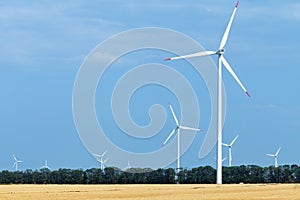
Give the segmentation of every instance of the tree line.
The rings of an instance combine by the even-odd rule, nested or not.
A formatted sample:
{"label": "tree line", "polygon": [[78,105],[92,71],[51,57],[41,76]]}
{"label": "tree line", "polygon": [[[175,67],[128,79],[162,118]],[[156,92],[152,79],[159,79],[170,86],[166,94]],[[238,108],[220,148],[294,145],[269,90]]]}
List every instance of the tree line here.
{"label": "tree line", "polygon": [[[210,166],[200,166],[200,167],[189,169],[183,169],[177,174],[173,168],[152,170],[146,169],[130,169],[126,171],[122,171],[117,168],[109,167],[102,170],[98,168],[84,169],[60,169],[52,171],[46,168],[38,170],[34,170],[28,169],[24,171],[13,171],[4,170],[0,172],[0,184],[174,184],[178,182],[184,184],[214,184],[216,180],[216,170]],[[227,167],[223,167],[223,183],[231,184],[236,183],[300,183],[300,166],[294,165],[285,165],[277,167],[272,166],[266,167],[262,167],[254,165]]]}

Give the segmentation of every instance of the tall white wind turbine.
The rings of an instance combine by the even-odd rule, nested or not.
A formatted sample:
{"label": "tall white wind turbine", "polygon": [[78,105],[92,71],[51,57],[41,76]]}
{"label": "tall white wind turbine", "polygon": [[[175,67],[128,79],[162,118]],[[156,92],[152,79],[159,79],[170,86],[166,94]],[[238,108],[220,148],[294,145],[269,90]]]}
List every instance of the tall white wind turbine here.
{"label": "tall white wind turbine", "polygon": [[235,73],[226,60],[223,55],[225,52],[224,48],[226,44],[229,34],[231,27],[236,11],[238,7],[239,1],[238,1],[235,6],[234,10],[228,24],[217,51],[205,51],[187,55],[170,58],[166,58],[165,60],[172,60],[189,58],[196,57],[204,56],[217,55],[218,57],[218,108],[217,139],[217,184],[222,184],[222,124],[223,126],[222,119],[222,63],[225,67],[237,82],[246,94],[250,97],[250,95]]}
{"label": "tall white wind turbine", "polygon": [[97,157],[98,158],[96,158],[99,163],[100,163],[100,169],[103,170],[104,170],[105,166],[105,164],[109,158],[108,158],[105,160],[103,160],[103,158],[107,152],[107,150],[101,154],[92,154]]}
{"label": "tall white wind turbine", "polygon": [[12,167],[13,169],[14,167],[17,172],[18,170],[18,164],[22,162],[24,161],[22,161],[17,159],[15,155],[13,154],[14,161],[15,161]]}
{"label": "tall white wind turbine", "polygon": [[238,138],[240,136],[238,135],[232,140],[233,141],[229,144],[222,143],[223,145],[228,147],[229,149],[229,158],[228,163],[229,161],[229,167],[233,166],[232,165],[232,146]]}
{"label": "tall white wind turbine", "polygon": [[178,140],[177,149],[177,171],[179,174],[180,170],[180,130],[184,130],[197,131],[201,131],[201,130],[197,128],[193,128],[180,125],[178,120],[170,103],[169,102],[169,106],[174,120],[176,124],[176,126],[163,143],[162,146],[164,146],[166,144],[176,131],[177,131],[177,138],[178,136],[177,142]]}
{"label": "tall white wind turbine", "polygon": [[280,152],[281,148],[282,147],[280,147],[275,154],[266,154],[267,156],[274,157],[275,163],[275,167],[278,167],[278,160],[277,160],[279,152]]}

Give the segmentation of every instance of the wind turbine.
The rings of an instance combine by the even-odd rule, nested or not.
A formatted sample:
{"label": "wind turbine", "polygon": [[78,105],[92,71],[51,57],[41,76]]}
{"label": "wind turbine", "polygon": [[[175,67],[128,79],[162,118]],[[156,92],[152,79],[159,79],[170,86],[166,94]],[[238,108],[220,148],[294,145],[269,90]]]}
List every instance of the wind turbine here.
{"label": "wind turbine", "polygon": [[169,106],[174,120],[176,124],[176,126],[163,143],[162,146],[164,146],[166,144],[176,131],[177,131],[178,140],[177,149],[177,171],[179,174],[180,170],[180,130],[184,130],[197,131],[201,131],[201,130],[197,128],[193,128],[180,125],[178,120],[170,103],[169,102]]}
{"label": "wind turbine", "polygon": [[239,1],[236,4],[233,12],[230,19],[220,43],[219,47],[217,51],[205,51],[187,55],[170,58],[166,58],[165,60],[172,60],[189,58],[196,57],[215,55],[219,56],[218,57],[218,104],[217,131],[217,184],[222,184],[222,124],[223,126],[222,117],[222,63],[225,67],[237,82],[246,94],[250,97],[250,95],[241,82],[235,73],[226,60],[223,55],[225,52],[224,48],[226,44],[229,34],[231,27],[236,11],[238,7]]}
{"label": "wind turbine", "polygon": [[131,169],[130,161],[128,160],[127,170]]}
{"label": "wind turbine", "polygon": [[268,156],[274,157],[275,163],[275,167],[278,167],[278,160],[277,160],[279,152],[280,152],[281,148],[282,147],[280,147],[275,154],[265,154]]}
{"label": "wind turbine", "polygon": [[22,161],[17,159],[13,153],[13,157],[15,161],[12,167],[13,169],[15,166],[15,170],[18,171],[18,163],[24,162]]}
{"label": "wind turbine", "polygon": [[127,164],[127,165],[124,169],[124,171],[128,171],[127,172],[132,168],[130,164],[130,161],[128,159]]}
{"label": "wind turbine", "polygon": [[238,138],[239,136],[238,134],[232,141],[230,144],[221,143],[224,145],[222,146],[227,146],[229,149],[229,167],[233,166],[232,165],[232,146]]}
{"label": "wind turbine", "polygon": [[43,166],[39,169],[47,169],[51,170],[51,169],[48,165],[48,163],[46,159],[45,162],[44,166]]}
{"label": "wind turbine", "polygon": [[107,149],[105,152],[100,155],[98,154],[92,154],[97,157],[98,157],[97,160],[100,164],[100,169],[103,170],[104,170],[105,164],[109,158],[108,158],[105,160],[103,160],[103,158],[107,152]]}

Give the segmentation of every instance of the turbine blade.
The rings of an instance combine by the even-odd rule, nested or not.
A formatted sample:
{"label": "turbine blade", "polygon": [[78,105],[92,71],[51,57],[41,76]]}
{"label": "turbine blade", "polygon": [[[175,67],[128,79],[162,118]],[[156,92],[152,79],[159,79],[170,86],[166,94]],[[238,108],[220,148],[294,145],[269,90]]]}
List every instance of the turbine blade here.
{"label": "turbine blade", "polygon": [[240,136],[238,135],[237,135],[230,144],[230,146],[232,146],[238,138]]}
{"label": "turbine blade", "polygon": [[279,156],[278,155],[281,149],[281,146],[277,151],[275,155],[275,156]]}
{"label": "turbine blade", "polygon": [[199,131],[201,130],[197,128],[193,128],[184,126],[179,126],[180,129],[187,130],[195,131]]}
{"label": "turbine blade", "polygon": [[93,155],[97,157],[101,157],[102,156],[98,154],[94,154],[93,152]]}
{"label": "turbine blade", "polygon": [[16,163],[15,161],[12,167],[13,169],[15,167]]}
{"label": "turbine blade", "polygon": [[223,49],[225,47],[229,34],[231,27],[236,11],[238,7],[239,1],[237,2],[232,14],[228,24],[226,28],[225,32],[223,36],[220,44],[219,49]]}
{"label": "turbine blade", "polygon": [[108,157],[107,159],[102,162],[105,163],[110,159]]}
{"label": "turbine blade", "polygon": [[222,159],[222,163],[223,162],[228,158],[226,157]]}
{"label": "turbine blade", "polygon": [[101,153],[101,157],[102,157],[106,154],[108,150],[106,150],[102,155]]}
{"label": "turbine blade", "polygon": [[224,146],[225,146],[229,147],[230,145],[223,143],[221,144]]}
{"label": "turbine blade", "polygon": [[170,103],[169,102],[169,106],[172,113],[174,119],[177,126],[179,126],[179,123],[177,118]]}
{"label": "turbine blade", "polygon": [[16,162],[17,160],[17,159],[13,153],[13,157]]}
{"label": "turbine blade", "polygon": [[182,56],[175,57],[171,58],[165,58],[165,60],[173,60],[182,59],[196,57],[207,56],[216,54],[218,52],[212,51],[202,51],[204,52],[193,53],[195,54],[190,54]]}
{"label": "turbine blade", "polygon": [[265,154],[268,156],[275,157],[275,155],[271,154]]}
{"label": "turbine blade", "polygon": [[165,141],[163,142],[162,146],[164,146],[172,136],[175,132],[176,130],[175,128],[169,135]]}
{"label": "turbine blade", "polygon": [[239,79],[235,73],[226,60],[223,56],[220,56],[220,58],[225,67],[234,78],[240,86],[249,97],[250,97],[250,95]]}

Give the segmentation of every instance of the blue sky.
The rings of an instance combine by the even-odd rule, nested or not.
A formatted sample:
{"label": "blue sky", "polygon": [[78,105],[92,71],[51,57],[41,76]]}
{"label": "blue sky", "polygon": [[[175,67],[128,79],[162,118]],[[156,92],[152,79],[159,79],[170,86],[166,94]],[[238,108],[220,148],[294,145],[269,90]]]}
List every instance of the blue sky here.
{"label": "blue sky", "polygon": [[[168,28],[184,33],[198,42],[206,49],[213,50],[217,48],[236,1],[176,1],[127,1],[53,1],[49,2],[25,1],[0,1],[0,28],[1,60],[0,86],[1,92],[0,117],[1,121],[0,130],[0,169],[11,169],[13,162],[12,153],[25,162],[20,165],[20,169],[39,168],[47,158],[50,167],[55,168],[65,167],[76,168],[86,168],[98,166],[98,164],[81,143],[73,121],[72,108],[72,99],[73,85],[78,71],[83,60],[96,45],[113,35],[133,28],[152,27]],[[265,166],[273,164],[273,159],[265,156],[266,153],[275,153],[279,146],[283,148],[278,158],[279,164],[300,164],[300,136],[298,132],[300,128],[300,98],[298,78],[300,62],[298,52],[300,29],[300,5],[298,1],[256,1],[242,0],[235,18],[226,48],[226,57],[251,94],[251,99],[247,98],[231,76],[224,69],[224,80],[227,96],[227,115],[224,128],[224,142],[229,142],[239,133],[240,137],[233,148],[233,165],[254,164]],[[182,158],[182,165],[188,167],[203,165],[215,165],[215,149],[203,160],[198,160],[198,151],[204,136],[200,136]],[[139,63],[150,62],[149,58],[144,60],[140,58]],[[166,126],[172,127],[172,121],[167,121]],[[162,53],[156,57],[164,58],[166,54]],[[228,150],[224,148],[224,157]],[[205,120],[202,125],[208,126]]]}

